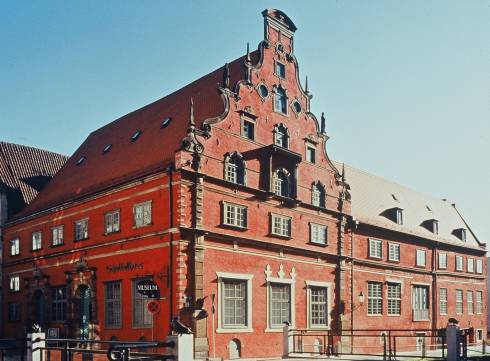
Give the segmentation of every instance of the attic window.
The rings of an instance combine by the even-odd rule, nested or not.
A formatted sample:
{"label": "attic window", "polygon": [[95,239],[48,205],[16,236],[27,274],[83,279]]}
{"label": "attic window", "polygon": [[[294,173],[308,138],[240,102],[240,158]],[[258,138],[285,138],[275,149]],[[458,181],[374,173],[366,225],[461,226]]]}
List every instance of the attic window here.
{"label": "attic window", "polygon": [[142,133],[141,130],[137,130],[131,137],[131,141],[133,142],[137,140],[141,134]]}
{"label": "attic window", "polygon": [[105,146],[103,150],[103,154],[105,154],[112,148],[112,144],[109,144]]}
{"label": "attic window", "polygon": [[170,123],[172,119],[171,117],[167,117],[162,121],[161,125],[161,129],[163,129],[167,127]]}
{"label": "attic window", "polygon": [[80,165],[84,162],[86,158],[85,156],[81,156],[77,162],[76,161],[76,165]]}
{"label": "attic window", "polygon": [[421,225],[423,226],[431,232],[436,235],[438,234],[438,220],[432,219],[428,220],[427,220]]}
{"label": "attic window", "polygon": [[466,229],[462,228],[458,228],[460,229],[455,229],[453,232],[453,234],[461,240],[461,241],[466,242]]}
{"label": "attic window", "polygon": [[395,220],[398,225],[402,225],[403,223],[403,210],[399,208],[395,208]]}

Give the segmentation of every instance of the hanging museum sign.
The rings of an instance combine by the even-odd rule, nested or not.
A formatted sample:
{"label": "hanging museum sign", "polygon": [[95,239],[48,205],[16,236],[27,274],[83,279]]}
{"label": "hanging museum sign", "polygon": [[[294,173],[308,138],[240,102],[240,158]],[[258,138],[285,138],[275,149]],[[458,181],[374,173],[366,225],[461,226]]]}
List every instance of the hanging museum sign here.
{"label": "hanging museum sign", "polygon": [[136,288],[137,292],[148,297],[149,298],[160,298],[160,291],[159,287],[153,280],[149,279],[145,279],[145,280],[138,281],[136,284]]}

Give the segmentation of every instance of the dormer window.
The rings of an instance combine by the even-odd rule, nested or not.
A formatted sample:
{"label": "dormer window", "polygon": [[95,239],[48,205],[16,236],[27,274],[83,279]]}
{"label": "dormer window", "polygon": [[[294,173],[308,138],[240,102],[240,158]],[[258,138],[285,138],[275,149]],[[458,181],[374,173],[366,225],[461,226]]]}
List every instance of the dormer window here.
{"label": "dormer window", "polygon": [[461,241],[466,242],[466,229],[462,228],[458,228],[453,231],[453,234],[461,240]]}
{"label": "dormer window", "polygon": [[141,130],[137,130],[136,133],[135,131],[131,137],[131,142],[133,142],[137,140],[141,134],[142,133]]}
{"label": "dormer window", "polygon": [[280,87],[278,87],[275,92],[274,105],[274,111],[284,114],[287,114],[287,98],[285,90]]}
{"label": "dormer window", "polygon": [[162,121],[161,125],[161,129],[166,128],[170,123],[172,119],[171,117],[167,117]]}
{"label": "dormer window", "polygon": [[86,158],[85,156],[81,156],[77,162],[76,163],[77,166],[82,164],[85,160]]}
{"label": "dormer window", "polygon": [[103,154],[105,154],[112,148],[112,144],[107,144],[103,149]]}
{"label": "dormer window", "polygon": [[232,154],[225,157],[225,180],[237,184],[245,185],[245,164],[242,155],[236,152]]}
{"label": "dormer window", "polygon": [[403,225],[403,210],[400,208],[395,208],[395,220],[398,225]]}
{"label": "dormer window", "polygon": [[434,219],[429,219],[431,220],[427,220],[421,225],[423,226],[431,232],[436,235],[438,234],[438,220]]}
{"label": "dormer window", "polygon": [[274,175],[274,193],[279,196],[286,197],[290,197],[290,179],[289,175],[287,171],[283,169],[279,170],[277,170]]}
{"label": "dormer window", "polygon": [[274,143],[279,146],[288,149],[289,145],[289,137],[287,128],[282,124],[281,124],[277,126],[276,126],[274,131],[275,135]]}

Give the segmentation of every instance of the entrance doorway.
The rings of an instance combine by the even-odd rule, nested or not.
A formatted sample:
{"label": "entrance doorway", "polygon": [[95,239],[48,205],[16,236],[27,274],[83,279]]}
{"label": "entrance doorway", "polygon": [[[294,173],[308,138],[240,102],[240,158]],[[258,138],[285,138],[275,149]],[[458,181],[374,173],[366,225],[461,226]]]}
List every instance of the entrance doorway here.
{"label": "entrance doorway", "polygon": [[32,317],[33,323],[40,326],[44,326],[46,322],[46,302],[44,294],[41,290],[36,290],[32,297]]}
{"label": "entrance doorway", "polygon": [[91,291],[89,287],[84,285],[80,285],[77,291],[79,300],[78,311],[79,309],[79,327],[80,339],[89,339],[90,334],[89,333],[90,328],[89,327],[91,319],[92,308],[91,295],[92,297]]}

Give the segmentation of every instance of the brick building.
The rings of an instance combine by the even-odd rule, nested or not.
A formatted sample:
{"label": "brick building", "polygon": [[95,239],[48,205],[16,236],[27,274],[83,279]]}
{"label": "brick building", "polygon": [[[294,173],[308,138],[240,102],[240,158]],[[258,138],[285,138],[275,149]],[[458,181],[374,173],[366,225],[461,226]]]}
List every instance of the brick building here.
{"label": "brick building", "polygon": [[[264,39],[256,49],[169,95],[92,132],[49,185],[30,206],[9,223],[4,235],[6,244],[19,243],[20,251],[8,249],[4,269],[11,276],[3,283],[8,287],[7,334],[20,336],[32,322],[59,331],[60,336],[110,339],[160,339],[169,333],[170,318],[177,317],[194,331],[196,357],[262,357],[282,354],[282,326],[286,320],[294,328],[315,330],[398,327],[404,321],[411,330],[442,327],[452,314],[468,325],[485,331],[485,276],[484,248],[451,204],[433,199],[348,167],[336,165],[328,157],[325,117],[316,118],[310,111],[311,96],[307,84],[301,85],[297,60],[293,51],[296,25],[279,10],[264,10]],[[160,287],[160,312],[152,317],[145,309],[149,299],[135,291],[138,283],[148,278]],[[466,300],[460,318],[460,288],[465,301],[472,291],[472,313]],[[349,347],[349,340],[339,338],[337,347]],[[446,307],[441,300],[441,289],[446,289]],[[441,316],[440,306],[447,308],[446,316]]]}

